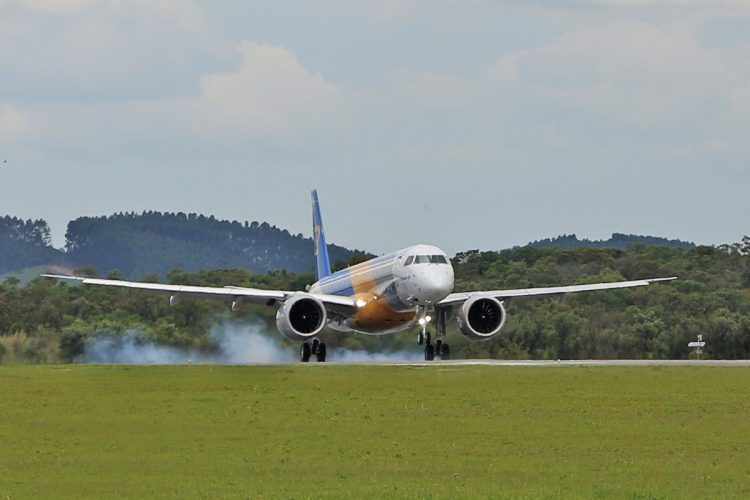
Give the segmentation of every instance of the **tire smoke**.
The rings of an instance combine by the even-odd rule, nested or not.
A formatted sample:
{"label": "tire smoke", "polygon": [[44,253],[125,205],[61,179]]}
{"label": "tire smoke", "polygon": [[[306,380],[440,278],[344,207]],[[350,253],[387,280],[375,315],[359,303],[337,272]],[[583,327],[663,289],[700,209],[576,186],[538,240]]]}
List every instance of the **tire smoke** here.
{"label": "tire smoke", "polygon": [[149,365],[198,364],[223,364],[227,365],[242,364],[286,363],[297,361],[294,350],[283,346],[280,341],[262,333],[263,328],[257,325],[219,324],[211,330],[210,338],[217,347],[216,352],[205,352],[193,349],[168,346],[145,339],[139,331],[130,331],[123,335],[103,335],[96,338],[86,346],[82,361],[87,364],[126,364]]}
{"label": "tire smoke", "polygon": [[[85,364],[163,365],[210,364],[232,365],[255,364],[278,364],[298,362],[298,344],[285,345],[275,332],[268,332],[264,326],[255,324],[238,324],[230,322],[225,322],[215,325],[210,334],[210,338],[216,349],[210,352],[161,344],[148,339],[138,330],[129,331],[122,335],[99,335],[88,342],[80,361]],[[422,352],[403,351],[384,353],[373,353],[363,350],[353,350],[342,348],[329,349],[329,362],[406,362],[423,360]]]}

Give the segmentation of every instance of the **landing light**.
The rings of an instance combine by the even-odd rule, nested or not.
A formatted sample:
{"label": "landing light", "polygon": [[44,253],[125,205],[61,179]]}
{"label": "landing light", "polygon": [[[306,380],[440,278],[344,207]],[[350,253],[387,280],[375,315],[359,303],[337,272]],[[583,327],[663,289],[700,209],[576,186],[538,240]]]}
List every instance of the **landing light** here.
{"label": "landing light", "polygon": [[367,304],[367,302],[366,301],[362,299],[358,299],[356,302],[356,306],[359,308],[362,308],[366,306]]}
{"label": "landing light", "polygon": [[426,317],[425,315],[425,319],[424,317],[426,323],[432,322],[430,321],[432,320],[431,316],[427,315]]}

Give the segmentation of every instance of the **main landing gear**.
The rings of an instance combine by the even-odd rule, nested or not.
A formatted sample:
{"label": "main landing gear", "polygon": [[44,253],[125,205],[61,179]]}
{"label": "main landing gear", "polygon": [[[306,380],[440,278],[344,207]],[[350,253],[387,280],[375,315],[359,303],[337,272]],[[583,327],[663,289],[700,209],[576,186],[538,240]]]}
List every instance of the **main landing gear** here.
{"label": "main landing gear", "polygon": [[450,359],[450,349],[449,345],[439,338],[434,345],[431,341],[431,333],[425,329],[424,331],[420,331],[418,335],[418,345],[424,345],[424,351],[425,361],[432,361],[437,358],[441,360],[446,360]]}
{"label": "main landing gear", "polygon": [[312,356],[316,356],[318,362],[326,362],[326,344],[320,341],[316,338],[311,343],[305,342],[300,346],[300,360],[304,363],[309,362]]}

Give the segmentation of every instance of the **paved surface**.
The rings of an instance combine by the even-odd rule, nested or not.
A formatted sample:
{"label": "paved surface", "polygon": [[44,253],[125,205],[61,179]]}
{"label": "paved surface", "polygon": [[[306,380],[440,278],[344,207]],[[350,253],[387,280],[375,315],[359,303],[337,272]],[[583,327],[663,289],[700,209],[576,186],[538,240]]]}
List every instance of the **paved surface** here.
{"label": "paved surface", "polygon": [[[460,360],[420,362],[406,361],[382,362],[378,361],[366,362],[337,362],[333,360],[325,365],[345,365],[354,366],[358,365],[379,366],[491,366],[514,367],[547,367],[566,366],[570,367],[581,366],[710,366],[739,367],[750,367],[750,360],[577,360],[555,361],[535,361],[525,360],[521,361],[507,360]],[[317,363],[311,362],[311,366]]]}
{"label": "paved surface", "polygon": [[[339,361],[332,359],[325,363],[319,363],[313,360],[308,363],[296,362],[292,363],[280,362],[241,363],[234,366],[286,366],[293,365],[316,366],[405,366],[421,367],[482,366],[511,367],[554,367],[619,366],[627,367],[672,366],[705,366],[728,367],[750,367],[750,360],[576,360],[554,361],[518,360],[453,360],[445,361],[387,360],[377,359],[369,360]],[[211,365],[216,363],[196,363],[186,362],[175,364],[192,365]],[[161,363],[148,363],[144,364],[134,363],[135,366],[159,365]],[[123,363],[113,363],[117,365]]]}

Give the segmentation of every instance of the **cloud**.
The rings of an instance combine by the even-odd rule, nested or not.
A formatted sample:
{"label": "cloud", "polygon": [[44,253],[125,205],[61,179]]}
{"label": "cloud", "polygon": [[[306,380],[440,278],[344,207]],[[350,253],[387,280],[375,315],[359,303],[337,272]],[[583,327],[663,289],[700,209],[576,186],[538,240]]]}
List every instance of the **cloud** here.
{"label": "cloud", "polygon": [[0,103],[0,143],[7,143],[14,142],[28,131],[30,127],[30,121],[28,116],[16,108],[10,105]]}
{"label": "cloud", "polygon": [[201,9],[191,2],[171,0],[131,0],[127,2],[96,0],[25,0],[6,4],[0,8],[0,44],[5,50],[0,51],[0,65],[3,69],[0,99],[91,101],[95,100],[132,99],[189,93],[195,90],[198,76],[203,72],[216,69],[227,62],[216,55],[223,50],[219,36],[207,34]]}
{"label": "cloud", "polygon": [[196,131],[202,134],[246,134],[258,136],[278,136],[294,131],[312,130],[321,127],[329,129],[343,105],[342,93],[337,86],[305,68],[293,53],[282,47],[245,41],[237,48],[241,56],[239,67],[232,71],[207,75],[201,78],[201,93],[196,105]]}
{"label": "cloud", "polygon": [[[15,129],[22,130],[21,124],[28,124],[28,116],[35,116],[36,132],[32,138],[37,144],[56,144],[60,147],[105,157],[136,154],[139,147],[150,148],[157,144],[159,150],[168,149],[172,155],[176,144],[184,145],[199,140],[210,149],[215,145],[227,146],[246,145],[250,140],[260,144],[283,144],[285,150],[309,150],[337,140],[336,134],[346,122],[349,100],[341,89],[318,74],[307,69],[293,53],[285,48],[245,41],[231,50],[237,57],[234,69],[222,72],[212,72],[196,77],[196,93],[140,96],[139,89],[129,89],[133,92],[126,98],[100,96],[94,99],[57,99],[24,103],[25,115],[15,107],[6,107],[8,137],[12,120]],[[99,138],[93,143],[89,140],[93,136]]]}
{"label": "cloud", "polygon": [[15,2],[11,1],[5,3],[19,5],[28,9],[46,12],[55,13],[67,12],[79,10],[102,2],[99,0],[19,0]]}
{"label": "cloud", "polygon": [[524,50],[501,57],[490,68],[489,75],[499,83],[515,83],[517,91],[563,102],[617,119],[645,126],[677,121],[699,109],[708,108],[713,112],[721,112],[726,98],[743,88],[750,74],[747,60],[740,54],[706,48],[699,43],[694,29],[683,26],[662,26],[639,21],[616,20],[570,32],[553,42],[538,48]]}
{"label": "cloud", "polygon": [[[723,183],[719,169],[747,169],[748,148],[744,135],[750,124],[749,30],[742,2],[583,0],[467,0],[302,3],[294,0],[208,2],[144,0],[0,0],[0,134],[7,154],[24,159],[29,168],[14,170],[21,184],[6,183],[3,198],[7,211],[53,218],[59,232],[71,217],[137,208],[192,210],[268,220],[296,231],[310,230],[297,213],[305,209],[299,193],[313,184],[329,187],[332,206],[358,206],[364,172],[370,192],[387,192],[404,201],[353,218],[332,211],[332,225],[347,244],[379,251],[421,239],[441,239],[456,251],[466,246],[496,247],[562,231],[654,230],[709,241],[721,230],[733,236],[738,222],[720,215],[746,213],[739,182]],[[661,209],[657,201],[610,203],[621,192],[671,193],[705,200],[712,210],[686,208],[659,227],[652,215]],[[57,175],[55,187],[31,206],[19,185],[31,185],[42,172]],[[91,195],[77,203],[60,199],[60,185],[84,186]],[[423,223],[394,228],[382,221],[398,218],[406,205]],[[486,231],[503,214],[518,206],[527,207],[522,218],[505,218],[502,231]],[[273,191],[257,188],[272,169],[277,182]],[[590,212],[594,200],[611,207],[605,212]],[[464,200],[460,211],[438,200]],[[283,210],[270,210],[281,196],[288,201]],[[192,196],[195,185],[208,186],[203,196]],[[544,200],[529,208],[528,199]]]}
{"label": "cloud", "polygon": [[480,89],[476,80],[452,74],[426,71],[398,70],[387,81],[380,92],[389,94],[405,101],[395,108],[400,112],[406,106],[415,106],[425,109],[456,111],[464,108],[475,97]]}
{"label": "cloud", "polygon": [[169,18],[186,27],[198,28],[203,26],[203,16],[201,11],[192,0],[129,0],[125,2],[118,0],[0,0],[0,7],[13,7],[17,9],[33,11],[49,14],[74,14],[96,9],[101,13],[114,14],[122,16],[128,16],[155,15],[160,17]]}
{"label": "cloud", "polygon": [[746,0],[505,0],[505,4],[523,4],[527,6],[538,6],[558,10],[569,9],[594,8],[598,9],[611,8],[628,8],[633,9],[656,8],[660,9],[669,8],[709,8],[713,9],[719,7],[744,8],[750,7],[750,3]]}

